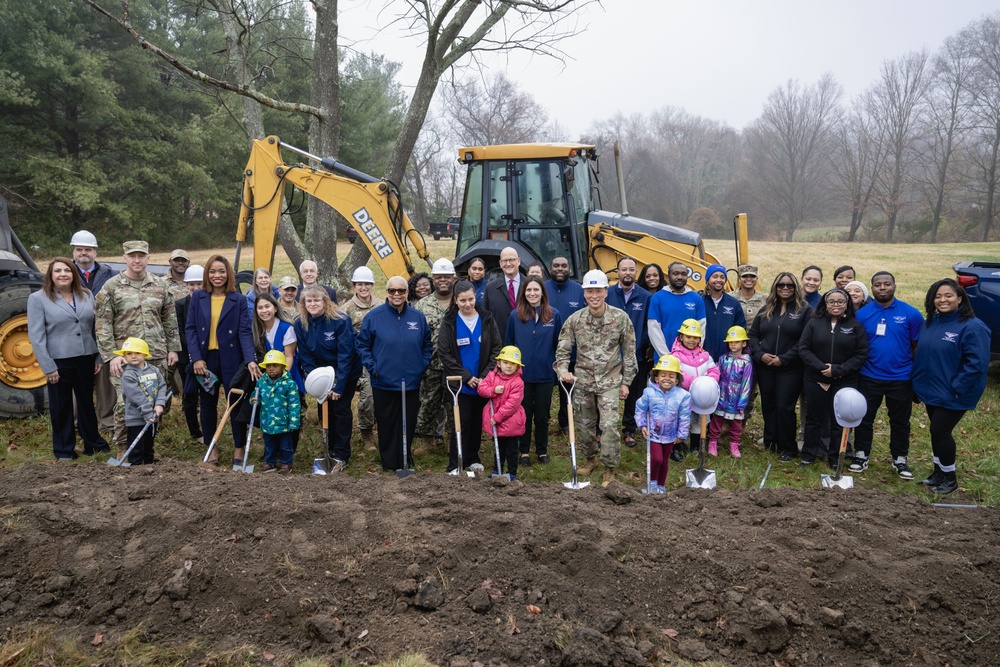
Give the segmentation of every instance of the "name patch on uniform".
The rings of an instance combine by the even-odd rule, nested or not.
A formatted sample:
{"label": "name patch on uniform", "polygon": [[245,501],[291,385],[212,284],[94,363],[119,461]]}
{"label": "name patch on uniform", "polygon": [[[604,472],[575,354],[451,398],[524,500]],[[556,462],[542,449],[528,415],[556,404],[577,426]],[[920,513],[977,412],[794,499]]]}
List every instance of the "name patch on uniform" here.
{"label": "name patch on uniform", "polygon": [[471,344],[471,341],[469,337],[464,337],[462,338],[458,338],[457,341],[457,345],[460,346],[466,346]]}
{"label": "name patch on uniform", "polygon": [[393,249],[387,242],[384,236],[370,216],[366,209],[363,207],[352,215],[374,250],[379,257],[383,258],[387,257],[393,253]]}

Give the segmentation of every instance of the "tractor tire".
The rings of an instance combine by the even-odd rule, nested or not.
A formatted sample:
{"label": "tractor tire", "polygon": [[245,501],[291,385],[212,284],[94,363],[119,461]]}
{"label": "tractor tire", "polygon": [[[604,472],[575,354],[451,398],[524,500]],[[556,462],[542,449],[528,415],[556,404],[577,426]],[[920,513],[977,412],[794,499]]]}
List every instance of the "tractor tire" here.
{"label": "tractor tire", "polygon": [[237,289],[242,293],[246,294],[253,285],[254,275],[255,271],[249,270],[238,271],[236,275],[236,281]]}
{"label": "tractor tire", "polygon": [[[38,366],[27,339],[27,304],[28,296],[42,287],[42,275],[27,269],[0,274],[0,418],[27,418],[47,411],[47,394],[44,375]],[[26,382],[30,388],[22,388]]]}

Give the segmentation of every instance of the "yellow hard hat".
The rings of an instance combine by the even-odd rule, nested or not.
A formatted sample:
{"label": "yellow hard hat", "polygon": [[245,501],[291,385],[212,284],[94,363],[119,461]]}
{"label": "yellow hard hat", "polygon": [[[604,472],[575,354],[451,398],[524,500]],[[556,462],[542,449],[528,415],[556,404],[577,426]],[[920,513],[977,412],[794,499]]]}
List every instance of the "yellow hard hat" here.
{"label": "yellow hard hat", "polygon": [[280,350],[269,350],[264,356],[262,363],[262,365],[266,367],[268,365],[275,364],[287,367],[287,361],[285,355]]}
{"label": "yellow hard hat", "polygon": [[523,367],[521,351],[515,346],[504,346],[496,358],[499,361],[507,361]]}
{"label": "yellow hard hat", "polygon": [[663,371],[681,373],[681,368],[680,361],[675,357],[669,354],[661,356],[652,370],[655,371]]}
{"label": "yellow hard hat", "polygon": [[729,328],[725,337],[724,342],[733,342],[748,341],[749,339],[745,328],[737,325]]}
{"label": "yellow hard hat", "polygon": [[701,326],[698,320],[692,319],[685,319],[678,331],[681,334],[702,338],[703,336],[701,329]]}
{"label": "yellow hard hat", "polygon": [[152,358],[147,344],[143,339],[136,337],[129,337],[124,341],[120,350],[115,350],[114,354],[122,356],[127,352],[135,352],[142,353],[145,358]]}

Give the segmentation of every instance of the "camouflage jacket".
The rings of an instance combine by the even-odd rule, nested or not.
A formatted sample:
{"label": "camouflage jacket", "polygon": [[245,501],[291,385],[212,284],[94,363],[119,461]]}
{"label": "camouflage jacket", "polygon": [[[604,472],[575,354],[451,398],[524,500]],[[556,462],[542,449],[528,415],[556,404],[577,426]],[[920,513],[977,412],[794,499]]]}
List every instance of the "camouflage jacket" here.
{"label": "camouflage jacket", "polygon": [[153,359],[165,359],[169,352],[180,352],[182,348],[176,315],[175,302],[170,293],[166,280],[149,273],[141,280],[129,280],[123,272],[107,281],[96,297],[95,312],[98,350],[105,363],[113,358],[113,353],[129,337],[141,337],[148,345]]}
{"label": "camouflage jacket", "polygon": [[168,278],[166,279],[168,290],[171,295],[171,298],[175,301],[179,300],[189,295],[189,291],[186,285],[183,281],[176,281]]}
{"label": "camouflage jacket", "polygon": [[553,367],[558,377],[568,370],[573,346],[577,349],[576,364],[574,374],[582,387],[600,392],[631,383],[637,372],[634,328],[627,314],[623,310],[607,305],[604,314],[599,317],[592,316],[587,307],[575,312],[566,320],[560,332],[555,361]]}
{"label": "camouflage jacket", "polygon": [[758,290],[751,298],[741,297],[739,289],[729,292],[729,295],[737,299],[741,304],[745,313],[748,331],[756,314],[765,304],[768,294]]}
{"label": "camouflage jacket", "polygon": [[356,334],[360,332],[363,319],[373,308],[381,303],[372,298],[367,305],[360,301],[356,296],[352,296],[345,305],[343,310],[351,319]]}
{"label": "camouflage jacket", "polygon": [[441,370],[442,366],[438,351],[438,338],[440,325],[450,305],[442,305],[433,292],[415,303],[414,307],[425,316],[429,328],[430,328],[433,351],[429,369]]}

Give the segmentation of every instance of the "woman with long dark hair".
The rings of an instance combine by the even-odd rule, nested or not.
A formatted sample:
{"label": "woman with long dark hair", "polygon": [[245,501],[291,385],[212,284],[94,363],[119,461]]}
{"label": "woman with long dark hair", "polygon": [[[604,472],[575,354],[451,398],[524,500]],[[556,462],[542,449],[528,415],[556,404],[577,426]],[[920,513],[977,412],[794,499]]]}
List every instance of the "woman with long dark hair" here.
{"label": "woman with long dark hair", "polygon": [[[857,386],[859,372],[867,357],[868,343],[864,328],[854,315],[854,308],[849,294],[841,288],[834,288],[825,293],[814,314],[806,324],[799,342],[799,355],[805,365],[804,378],[804,393],[808,406],[805,436],[800,465],[811,465],[818,457],[825,456],[832,468],[836,466],[839,453],[838,448],[822,444],[822,432],[834,417],[833,402],[836,393],[840,388]],[[837,444],[831,439],[830,445]]]}
{"label": "woman with long dark hair", "polygon": [[95,376],[102,366],[94,331],[95,322],[93,294],[83,286],[72,259],[56,256],[45,270],[42,289],[31,294],[27,300],[28,334],[36,358],[46,378],[52,434],[53,453],[57,460],[71,460],[77,458],[75,447],[73,397],[76,397],[77,415],[76,425],[83,440],[85,454],[110,451],[108,443],[99,433],[93,398]]}
{"label": "woman with long dark hair", "polygon": [[955,491],[958,487],[956,476],[956,443],[952,432],[966,412],[975,408],[985,389],[990,355],[991,334],[989,329],[975,314],[964,289],[954,280],[949,278],[938,281],[931,286],[925,298],[926,321],[920,332],[911,375],[915,397],[925,404],[928,416],[934,467],[932,472],[922,483],[936,493],[945,494]]}
{"label": "woman with long dark hair", "polygon": [[[438,350],[443,369],[443,377],[437,380],[445,383],[448,376],[462,376],[462,388],[458,398],[461,425],[463,464],[475,470],[482,469],[479,453],[482,430],[482,411],[486,404],[486,399],[480,397],[477,390],[480,381],[496,364],[495,358],[499,353],[502,346],[502,339],[492,313],[476,304],[475,289],[469,280],[460,280],[454,287],[452,304],[441,322],[438,339]],[[450,473],[458,468],[457,438],[452,433],[448,469]]]}
{"label": "woman with long dark hair", "polygon": [[[234,377],[241,366],[245,366],[255,382],[262,374],[257,365],[253,345],[251,320],[246,298],[237,290],[234,272],[230,263],[224,256],[218,254],[211,257],[206,263],[201,289],[192,293],[185,328],[194,375],[205,377],[211,374],[220,380],[222,390],[216,385],[210,393],[199,385],[201,427],[205,438],[209,439],[215,433],[218,420],[218,399],[220,393],[228,393],[233,384]],[[237,441],[234,445],[233,462],[242,464],[243,444]],[[209,462],[218,461],[216,455]]]}
{"label": "woman with long dark hair", "polygon": [[654,263],[650,263],[643,266],[638,278],[637,283],[653,294],[654,294],[665,286],[666,282],[663,271],[659,265]]}
{"label": "woman with long dark hair", "polygon": [[763,306],[754,319],[749,332],[750,343],[755,364],[754,369],[760,391],[762,413],[764,424],[764,445],[770,452],[780,452],[779,461],[789,462],[798,456],[795,404],[802,390],[802,369],[798,353],[798,342],[812,312],[794,275],[783,271],[775,277]]}
{"label": "woman with long dark hair", "polygon": [[257,296],[254,306],[252,325],[254,346],[258,359],[262,360],[267,351],[276,349],[285,355],[287,369],[299,388],[300,393],[304,393],[304,386],[296,355],[297,347],[297,338],[293,324],[283,313],[277,300],[271,294],[263,293]]}
{"label": "woman with long dark hair", "polygon": [[540,463],[549,463],[550,459],[547,453],[548,439],[548,427],[555,376],[553,369],[558,338],[563,322],[561,314],[549,304],[543,280],[532,275],[523,279],[513,314],[508,320],[503,344],[516,346],[522,352],[524,393],[522,404],[526,419],[526,430],[519,443],[520,466],[530,465],[530,449],[533,423],[536,455]]}

